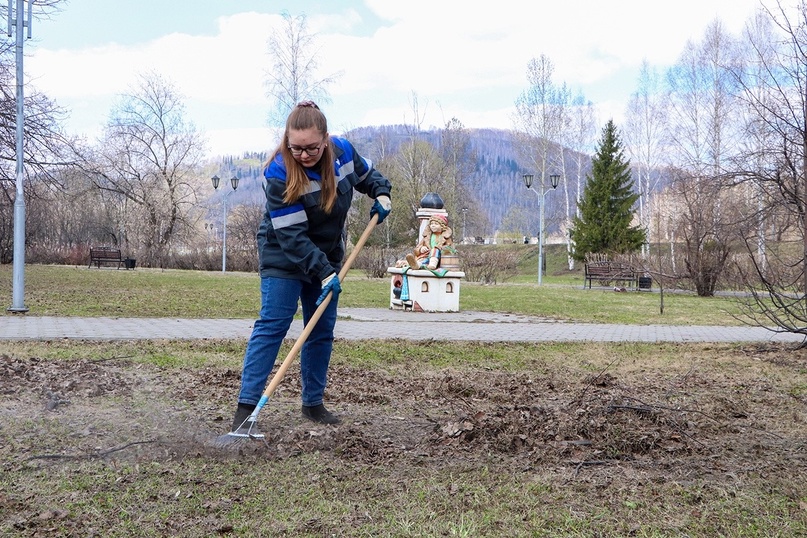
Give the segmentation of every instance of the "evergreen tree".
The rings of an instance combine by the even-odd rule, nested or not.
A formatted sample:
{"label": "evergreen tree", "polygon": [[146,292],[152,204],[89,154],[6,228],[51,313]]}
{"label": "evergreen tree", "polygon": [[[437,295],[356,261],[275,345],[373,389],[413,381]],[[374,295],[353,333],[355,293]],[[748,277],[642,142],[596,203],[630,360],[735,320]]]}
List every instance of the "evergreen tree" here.
{"label": "evergreen tree", "polygon": [[575,247],[574,258],[579,261],[583,261],[588,253],[627,253],[639,250],[646,239],[646,231],[638,226],[632,226],[634,205],[640,196],[634,192],[634,184],[631,174],[629,161],[624,158],[622,144],[613,121],[610,119],[603,130],[598,149],[592,161],[592,168],[583,191],[579,204],[580,216],[574,218],[570,234]]}

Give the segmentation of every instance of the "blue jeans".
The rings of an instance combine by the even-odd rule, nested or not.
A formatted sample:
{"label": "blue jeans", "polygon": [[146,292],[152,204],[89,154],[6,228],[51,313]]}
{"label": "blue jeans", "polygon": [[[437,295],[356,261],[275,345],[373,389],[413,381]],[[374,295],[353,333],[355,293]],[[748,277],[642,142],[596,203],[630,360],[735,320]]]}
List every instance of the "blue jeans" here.
{"label": "blue jeans", "polygon": [[[321,285],[319,281],[311,283],[293,279],[268,277],[261,279],[261,291],[262,305],[259,319],[255,322],[245,353],[238,403],[256,405],[261,398],[281,346],[296,313],[300,299],[304,321],[306,325],[317,308],[315,303],[321,292]],[[332,299],[300,351],[300,364],[302,391],[302,404],[307,407],[322,404],[333,343],[333,333],[337,315],[338,296]]]}

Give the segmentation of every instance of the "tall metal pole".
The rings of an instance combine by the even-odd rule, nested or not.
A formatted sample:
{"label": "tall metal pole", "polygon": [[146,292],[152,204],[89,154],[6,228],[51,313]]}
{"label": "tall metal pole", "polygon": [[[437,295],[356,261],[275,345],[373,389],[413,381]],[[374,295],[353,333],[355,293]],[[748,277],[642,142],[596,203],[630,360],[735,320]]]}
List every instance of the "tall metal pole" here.
{"label": "tall metal pole", "polygon": [[[545,188],[544,178],[543,173],[541,177],[541,190],[537,191],[532,188],[532,184],[534,176],[531,174],[524,174],[523,177],[526,188],[535,193],[539,198],[539,206],[540,210],[539,217],[539,233],[538,241],[539,245],[538,256],[538,285],[542,285],[543,261],[544,257],[543,246],[544,241],[543,237],[544,233],[544,207],[546,194],[550,191]],[[557,187],[560,176],[556,174],[550,174],[551,185],[553,190]]]}
{"label": "tall metal pole", "polygon": [[227,209],[226,202],[227,196],[231,193],[228,193],[222,197],[223,203],[223,231],[222,240],[223,238],[222,247],[222,272],[226,274],[226,240],[227,218]]}
{"label": "tall metal pole", "polygon": [[467,206],[462,208],[463,221],[462,240],[463,245],[466,241],[466,214],[468,210]]}
{"label": "tall metal pole", "polygon": [[545,194],[543,182],[543,175],[539,200],[540,209],[539,214],[539,234],[538,274],[538,286],[542,285],[543,261],[543,246],[544,238],[543,240],[544,228],[544,206]]}
{"label": "tall metal pole", "polygon": [[[240,180],[237,176],[233,176],[230,180],[231,184],[233,190],[222,196],[223,208],[222,244],[222,272],[226,273],[226,238],[227,216],[227,209],[226,200],[229,195],[236,191]],[[220,178],[215,174],[211,179],[215,191],[217,189],[220,183]]]}
{"label": "tall metal pole", "polygon": [[[12,305],[6,310],[15,313],[23,313],[29,310],[24,304],[25,228],[25,206],[23,184],[24,175],[23,148],[24,126],[23,57],[23,44],[24,40],[23,29],[25,25],[24,0],[16,0],[16,18],[12,18],[12,0],[8,1],[8,35],[11,35],[13,21],[16,33],[16,191],[14,209],[13,279]],[[31,1],[29,0],[28,13],[28,37],[30,37],[31,9]]]}

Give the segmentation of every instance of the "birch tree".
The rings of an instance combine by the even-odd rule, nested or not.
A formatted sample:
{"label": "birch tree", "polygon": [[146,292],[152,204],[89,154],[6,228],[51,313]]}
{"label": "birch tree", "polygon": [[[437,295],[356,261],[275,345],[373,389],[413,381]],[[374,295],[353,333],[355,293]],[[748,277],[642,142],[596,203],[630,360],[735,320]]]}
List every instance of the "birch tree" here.
{"label": "birch tree", "polygon": [[568,121],[566,106],[569,101],[569,92],[565,85],[558,86],[553,82],[554,66],[548,56],[543,55],[528,62],[527,75],[528,87],[516,100],[514,143],[521,161],[528,164],[530,171],[534,170],[539,181],[535,191],[541,195],[546,188],[548,176],[555,173],[564,174],[562,140],[563,124]]}
{"label": "birch tree", "polygon": [[269,124],[278,127],[283,126],[289,113],[298,102],[305,100],[313,100],[319,104],[330,103],[328,88],[340,78],[341,72],[325,75],[319,74],[319,48],[316,34],[310,32],[306,15],[292,16],[284,10],[281,14],[282,19],[279,27],[271,35],[268,41],[268,52],[273,65],[266,71],[266,81],[267,95],[274,101],[269,117]]}
{"label": "birch tree", "polygon": [[545,54],[528,62],[527,75],[528,89],[523,92],[516,101],[516,114],[514,120],[517,131],[532,139],[532,145],[519,148],[527,162],[537,171],[543,185],[551,163],[557,163],[559,159],[556,146],[560,136],[563,119],[561,107],[558,106],[562,99],[564,90],[553,83],[554,65]]}
{"label": "birch tree", "polygon": [[[657,71],[651,68],[648,62],[644,59],[640,72],[637,90],[631,96],[627,106],[624,136],[626,150],[631,159],[636,175],[636,181],[639,188],[639,220],[650,238],[650,223],[653,219],[651,198],[656,189],[660,175],[659,171],[663,162],[663,137],[666,113],[662,81]],[[649,247],[647,242],[642,248],[642,256],[648,256]]]}
{"label": "birch tree", "polygon": [[724,269],[730,243],[735,232],[732,221],[733,211],[723,211],[722,205],[732,200],[722,195],[723,188],[731,188],[727,168],[737,144],[736,128],[738,124],[733,99],[737,88],[725,67],[734,63],[733,54],[735,47],[719,20],[715,20],[707,29],[701,43],[689,42],[675,65],[668,72],[668,137],[672,161],[678,171],[674,181],[678,194],[687,202],[680,216],[685,247],[684,258],[685,269],[700,296],[710,296],[714,294],[718,280]]}
{"label": "birch tree", "polygon": [[571,169],[567,166],[563,166],[563,191],[565,211],[565,220],[560,224],[560,229],[566,243],[568,269],[573,270],[575,265],[574,248],[570,232],[573,220],[580,217],[579,203],[583,190],[585,178],[590,168],[590,159],[589,155],[593,153],[597,129],[597,117],[594,105],[591,101],[587,101],[583,95],[579,94],[572,102],[569,111],[569,121],[564,144],[569,150],[568,155],[571,162]]}

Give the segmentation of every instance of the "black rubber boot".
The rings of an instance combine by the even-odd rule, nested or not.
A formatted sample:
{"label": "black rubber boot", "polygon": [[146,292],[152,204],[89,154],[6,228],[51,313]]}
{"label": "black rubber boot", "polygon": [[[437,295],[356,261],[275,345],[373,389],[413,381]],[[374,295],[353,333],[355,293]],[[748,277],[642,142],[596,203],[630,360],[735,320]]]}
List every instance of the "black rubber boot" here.
{"label": "black rubber boot", "polygon": [[323,404],[315,406],[302,406],[302,415],[306,418],[317,423],[328,424],[339,424],[340,419],[327,410]]}
{"label": "black rubber boot", "polygon": [[231,429],[231,433],[257,435],[260,433],[256,423],[247,421],[247,419],[255,409],[256,405],[239,403],[236,411]]}

